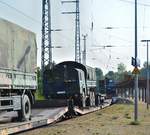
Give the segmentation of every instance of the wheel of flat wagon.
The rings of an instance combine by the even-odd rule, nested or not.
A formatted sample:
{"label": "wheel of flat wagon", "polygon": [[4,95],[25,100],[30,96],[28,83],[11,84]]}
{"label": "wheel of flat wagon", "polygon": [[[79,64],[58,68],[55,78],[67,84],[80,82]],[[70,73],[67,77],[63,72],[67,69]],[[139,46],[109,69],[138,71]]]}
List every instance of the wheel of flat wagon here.
{"label": "wheel of flat wagon", "polygon": [[18,117],[20,121],[26,121],[31,119],[31,103],[29,97],[26,95],[24,95],[22,99],[22,110],[18,111]]}

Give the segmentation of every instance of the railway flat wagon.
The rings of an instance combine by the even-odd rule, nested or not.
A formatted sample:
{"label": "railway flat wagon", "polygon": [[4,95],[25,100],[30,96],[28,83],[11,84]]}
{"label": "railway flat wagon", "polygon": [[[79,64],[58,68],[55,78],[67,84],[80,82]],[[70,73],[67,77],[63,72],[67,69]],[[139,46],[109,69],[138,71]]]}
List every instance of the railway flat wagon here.
{"label": "railway flat wagon", "polygon": [[31,106],[34,102],[34,92],[36,91],[37,85],[35,70],[36,71],[37,52],[36,37],[34,33],[4,19],[0,18],[0,111],[17,111],[18,113],[18,119],[21,120],[26,120],[30,119],[31,115]]}

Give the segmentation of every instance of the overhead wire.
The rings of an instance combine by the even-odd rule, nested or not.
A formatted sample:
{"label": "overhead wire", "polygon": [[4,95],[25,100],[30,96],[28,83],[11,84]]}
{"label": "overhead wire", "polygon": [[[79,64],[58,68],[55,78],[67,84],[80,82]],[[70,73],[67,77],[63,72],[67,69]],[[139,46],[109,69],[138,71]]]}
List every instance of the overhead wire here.
{"label": "overhead wire", "polygon": [[125,39],[117,35],[105,33],[105,35],[109,35],[113,38],[117,38],[117,40],[119,40],[127,42],[130,44],[132,43],[132,41]]}
{"label": "overhead wire", "polygon": [[41,22],[30,16],[26,14],[20,10],[19,10],[16,8],[12,6],[5,2],[1,1],[0,2],[0,3],[10,8],[11,9],[12,9],[18,13],[31,20],[39,24],[41,24]]}
{"label": "overhead wire", "polygon": [[[41,22],[30,16],[26,14],[20,10],[19,10],[16,8],[12,6],[5,2],[1,1],[0,2],[0,3],[10,8],[11,9],[15,10],[16,12],[20,14],[33,21],[41,25]],[[58,32],[58,35],[65,37],[66,39],[72,42],[74,42],[72,41],[74,40],[69,37],[65,36],[62,34]],[[150,5],[141,3],[138,4],[145,6],[150,6]],[[86,28],[85,27],[85,24],[83,28],[85,28],[83,29],[89,29],[90,31],[90,27],[88,26],[86,26]],[[132,3],[131,1],[125,0],[121,0],[119,1],[124,1]],[[130,28],[128,27],[115,27],[118,28]],[[117,37],[117,39],[120,39],[126,41],[128,40],[125,40]],[[114,38],[114,35],[110,35],[113,36]],[[94,1],[92,0],[91,0],[92,2]],[[96,39],[95,42],[97,42]],[[93,13],[93,8],[92,11]],[[130,40],[129,42],[131,42]],[[144,29],[144,26],[143,27]]]}
{"label": "overhead wire", "polygon": [[[137,4],[141,6],[143,6],[150,7],[150,4],[147,4],[139,2]],[[127,0],[120,0],[118,1],[126,2],[131,4],[135,4],[135,2]]]}
{"label": "overhead wire", "polygon": [[[30,16],[18,9],[12,6],[5,2],[1,1],[0,2],[0,3],[8,7],[18,13],[29,19],[34,22],[38,24],[42,27],[42,22],[41,22]],[[72,39],[66,36],[65,36],[62,34],[58,32],[56,33],[61,36],[62,38],[62,36],[68,40],[72,42]]]}
{"label": "overhead wire", "polygon": [[[105,69],[106,65],[105,61],[102,61],[105,59],[101,59],[98,57],[97,56],[94,52],[92,55],[92,58],[90,54],[89,57],[91,57],[91,60],[98,60],[100,63],[101,65],[102,63],[102,67],[103,65]],[[106,55],[106,57],[107,57],[107,56]],[[93,58],[94,58],[95,59],[93,59]]]}

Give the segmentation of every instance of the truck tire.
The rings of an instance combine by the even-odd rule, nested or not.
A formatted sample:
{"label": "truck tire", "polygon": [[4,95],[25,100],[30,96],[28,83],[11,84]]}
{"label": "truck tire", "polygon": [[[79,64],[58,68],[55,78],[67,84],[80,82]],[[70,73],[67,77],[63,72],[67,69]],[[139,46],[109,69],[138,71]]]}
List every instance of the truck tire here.
{"label": "truck tire", "polygon": [[29,98],[28,95],[24,95],[22,99],[22,109],[18,111],[18,115],[19,121],[27,121],[31,119],[31,103]]}

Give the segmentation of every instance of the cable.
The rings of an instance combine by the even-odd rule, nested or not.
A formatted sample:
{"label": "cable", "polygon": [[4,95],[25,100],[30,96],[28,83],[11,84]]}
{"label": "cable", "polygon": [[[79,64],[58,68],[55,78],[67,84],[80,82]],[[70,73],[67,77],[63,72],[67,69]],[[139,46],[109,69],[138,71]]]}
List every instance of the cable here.
{"label": "cable", "polygon": [[[143,6],[150,7],[150,4],[140,3],[138,2],[137,4],[141,6]],[[129,3],[134,4],[134,2],[127,0],[118,0],[120,1]]]}
{"label": "cable", "polygon": [[[103,30],[107,29],[111,29],[109,30],[114,29],[114,30],[117,29],[124,29],[129,30],[127,29],[131,30],[135,28],[134,27],[126,26],[118,26],[120,27],[114,26],[110,26],[106,27],[100,27],[96,29],[105,29]],[[142,29],[142,27],[138,27],[138,29]],[[146,28],[150,28],[150,27],[146,26]]]}
{"label": "cable", "polygon": [[41,25],[41,22],[35,19],[21,11],[14,7],[10,5],[9,4],[2,1],[0,1],[0,3],[10,8],[11,9],[12,9],[18,13],[33,21]]}
{"label": "cable", "polygon": [[[21,11],[12,6],[7,3],[0,1],[0,3],[14,10],[18,13],[33,21],[41,25],[42,23],[39,21],[35,19]],[[68,40],[72,41],[71,37],[69,40],[69,37],[67,37],[62,34],[58,33],[58,35],[60,35],[64,37]]]}
{"label": "cable", "polygon": [[[33,21],[37,23],[41,26],[43,24],[41,22],[35,19],[21,11],[14,7],[5,2],[1,1],[0,2],[0,3],[6,6],[20,14]],[[74,41],[70,38],[62,34],[58,33],[58,36],[59,34],[62,38],[62,36],[69,41],[73,42],[71,41]]]}
{"label": "cable", "polygon": [[[42,23],[39,21],[26,14],[20,10],[19,10],[16,8],[12,6],[5,2],[1,1],[0,2],[0,3],[6,6],[20,14],[33,21],[41,25]],[[73,39],[69,38],[70,37],[65,36],[62,34],[58,33],[58,36],[59,34],[62,38],[62,36],[66,39],[72,42],[73,42]],[[85,28],[85,24],[83,28],[85,29],[90,29],[87,25],[86,27],[87,28]]]}
{"label": "cable", "polygon": [[[89,58],[88,59],[90,58],[93,61],[93,58],[94,58],[94,60],[98,60],[100,62],[100,65],[103,65],[104,66],[104,69],[106,67],[106,63],[103,61],[104,59],[98,57],[94,52],[93,54],[88,56]],[[91,57],[92,56],[92,57]],[[94,56],[94,57],[93,56]],[[106,56],[107,57],[107,56]],[[96,62],[97,63],[97,62]],[[101,68],[102,69],[102,68]]]}

